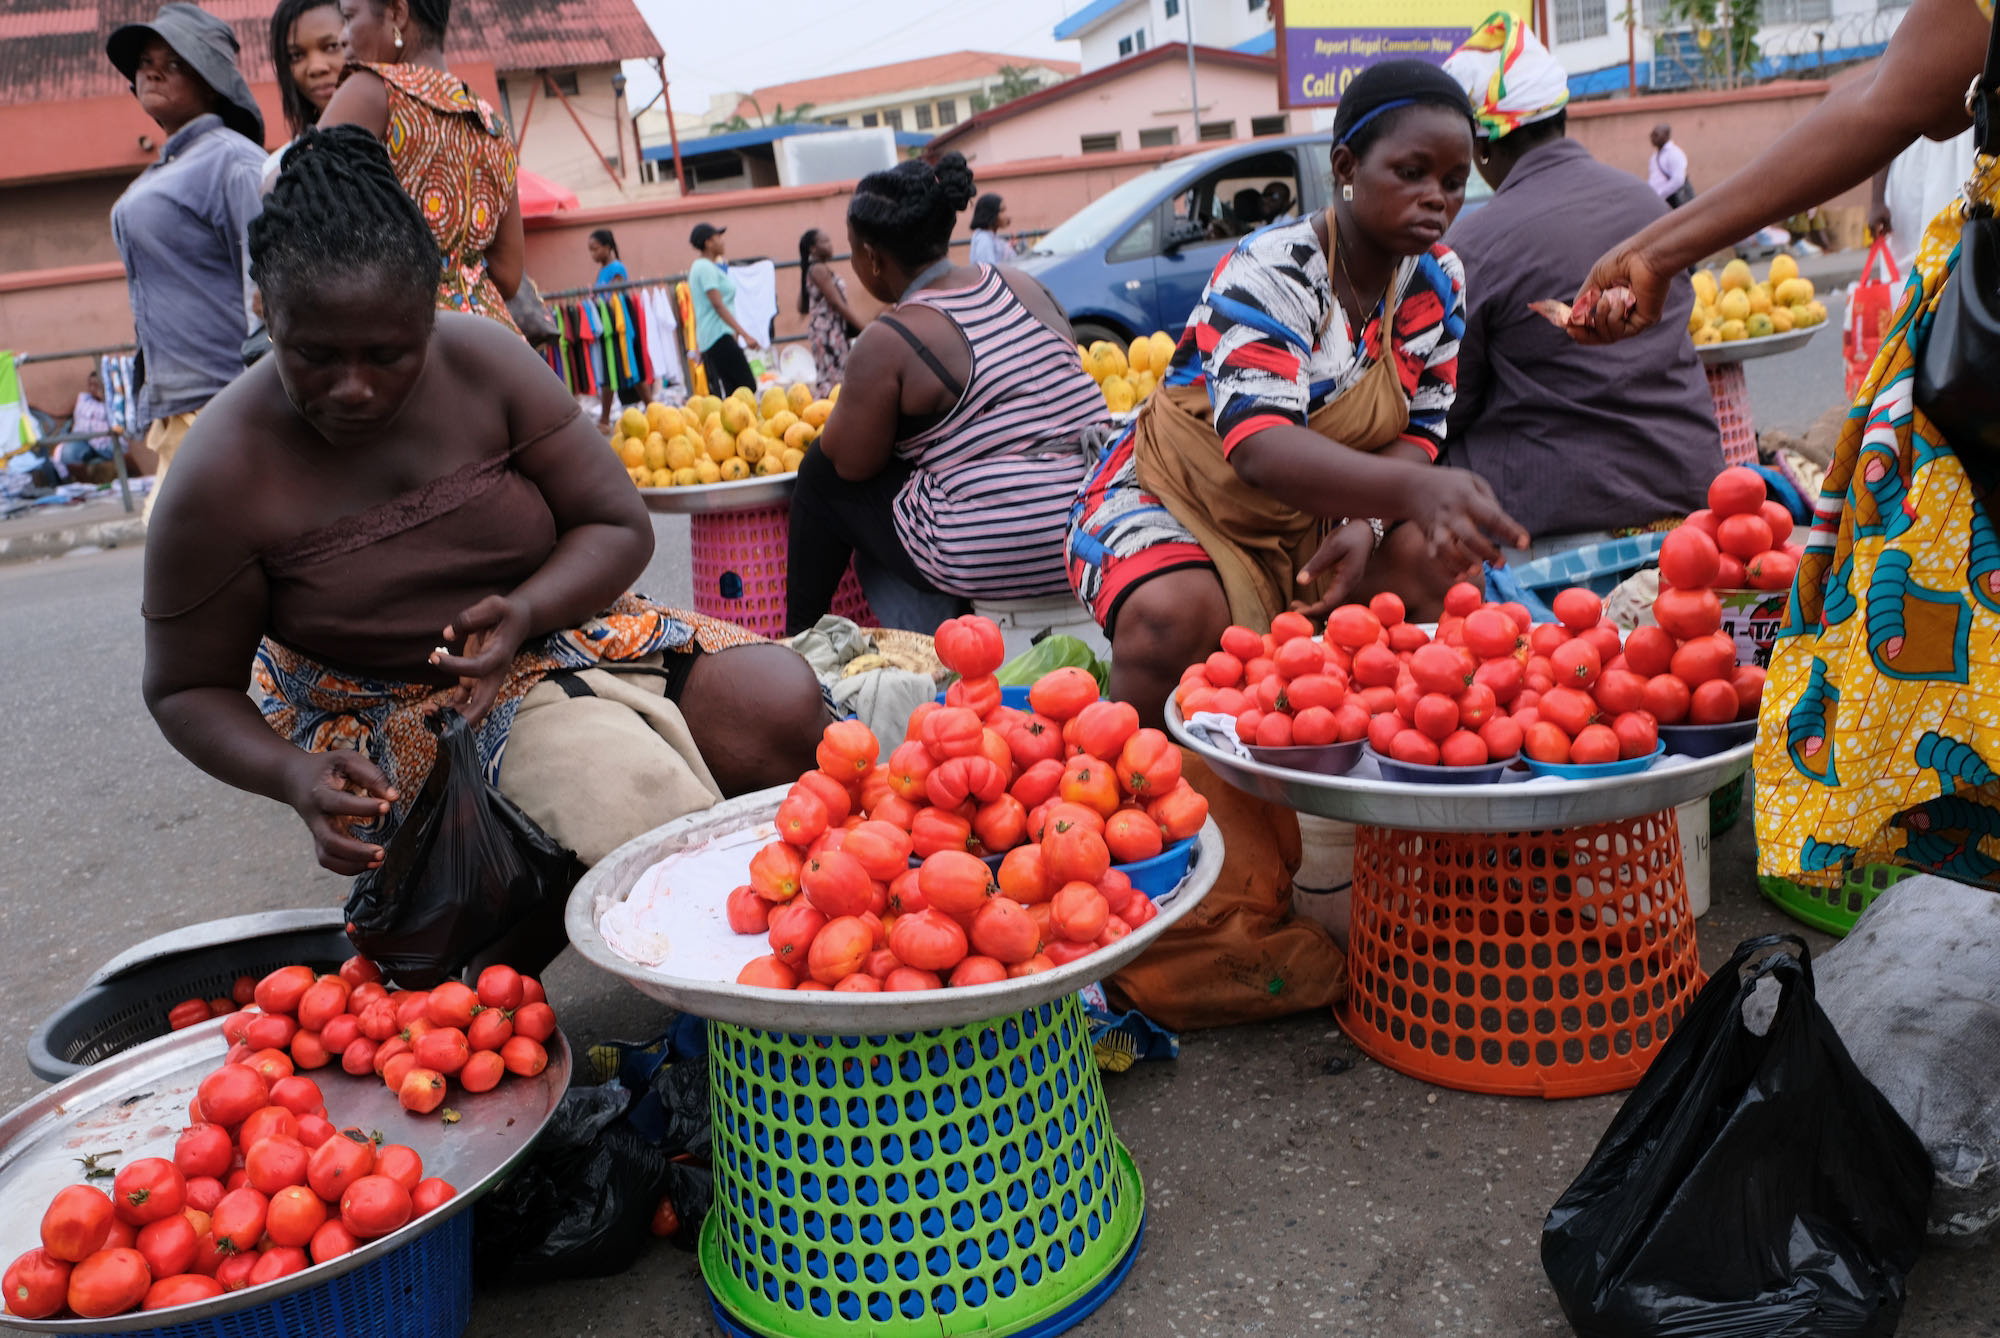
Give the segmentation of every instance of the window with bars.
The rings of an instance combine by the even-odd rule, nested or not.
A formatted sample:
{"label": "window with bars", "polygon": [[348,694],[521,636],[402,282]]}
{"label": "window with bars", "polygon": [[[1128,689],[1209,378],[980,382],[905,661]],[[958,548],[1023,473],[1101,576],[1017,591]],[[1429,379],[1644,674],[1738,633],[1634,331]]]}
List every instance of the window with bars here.
{"label": "window with bars", "polygon": [[883,121],[884,125],[895,130],[901,130],[903,126],[902,114],[900,109],[890,109],[883,112]]}
{"label": "window with bars", "polygon": [[1121,58],[1128,57],[1133,54],[1133,39],[1130,35],[1120,39],[1118,43],[1118,53]]}
{"label": "window with bars", "polygon": [[958,118],[956,103],[954,99],[943,99],[938,102],[936,107],[937,121],[939,125],[946,126],[954,125]]}
{"label": "window with bars", "polygon": [[1120,149],[1121,132],[1101,133],[1080,136],[1081,152],[1086,153],[1116,152]]}
{"label": "window with bars", "polygon": [[930,129],[933,124],[932,107],[928,104],[920,104],[914,107],[915,127],[920,130]]}
{"label": "window with bars", "polygon": [[1234,120],[1204,123],[1200,127],[1200,140],[1204,142],[1230,140],[1234,138]]}
{"label": "window with bars", "polygon": [[1141,29],[1134,35],[1135,45],[1135,51],[1142,52],[1146,49],[1147,42],[1147,38],[1145,30]]}
{"label": "window with bars", "polygon": [[1816,22],[1826,21],[1832,17],[1831,0],[1761,0],[1761,14],[1764,22],[1772,24]]}
{"label": "window with bars", "polygon": [[1557,43],[1576,42],[1606,35],[1608,31],[1608,11],[1607,0],[1552,0],[1553,24]]}
{"label": "window with bars", "polygon": [[1139,132],[1138,140],[1140,148],[1151,148],[1170,147],[1178,144],[1178,127],[1165,127],[1144,129]]}
{"label": "window with bars", "polygon": [[876,127],[881,123],[877,113],[873,112],[868,112],[861,115],[861,125],[864,127]]}
{"label": "window with bars", "polygon": [[1287,117],[1282,114],[1272,116],[1256,117],[1251,120],[1251,133],[1254,137],[1279,136],[1288,133]]}
{"label": "window with bars", "polygon": [[1181,0],[1165,0],[1164,13],[1166,18],[1171,19],[1179,16]]}

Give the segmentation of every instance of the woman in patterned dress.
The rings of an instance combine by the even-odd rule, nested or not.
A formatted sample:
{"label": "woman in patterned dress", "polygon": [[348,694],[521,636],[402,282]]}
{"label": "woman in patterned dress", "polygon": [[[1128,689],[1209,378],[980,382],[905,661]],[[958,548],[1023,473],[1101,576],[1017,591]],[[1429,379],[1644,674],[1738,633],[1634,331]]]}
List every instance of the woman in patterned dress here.
{"label": "woman in patterned dress", "polygon": [[[1964,195],[1930,223],[1894,320],[1845,425],[1815,506],[1813,529],[1774,648],[1762,701],[1755,767],[1759,872],[1810,886],[1838,887],[1860,866],[1886,862],[2000,890],[2000,545],[1991,512],[1992,459],[1975,445],[1962,457],[1913,401],[1915,367],[1947,280],[1956,267],[1966,209],[2000,205],[2000,158],[1980,156]],[[1687,266],[1733,240],[1866,181],[1918,137],[1949,140],[1968,125],[1966,88],[1980,74],[1991,34],[1992,0],[1916,0],[1868,77],[1825,101],[1732,178],[1629,239],[1597,263],[1578,298],[1580,340],[1605,343],[1656,322],[1669,280]]]}
{"label": "woman in patterned dress", "polygon": [[850,303],[845,282],[831,267],[834,250],[831,237],[822,230],[810,229],[800,237],[801,288],[798,312],[808,317],[808,336],[818,372],[815,388],[817,398],[829,397],[841,383],[851,342],[866,322],[857,316]]}
{"label": "woman in patterned dress", "polygon": [[648,514],[578,404],[521,339],[473,316],[438,311],[433,300],[441,259],[425,220],[400,187],[381,144],[353,125],[309,130],[295,145],[249,236],[251,273],[265,300],[274,352],[232,382],[202,415],[148,532],[145,698],[168,741],[212,776],[296,808],[326,868],[349,876],[380,865],[388,837],[429,774],[436,752],[425,718],[448,704],[473,723],[487,778],[586,864],[660,823],[809,770],[826,717],[817,678],[799,656],[734,627],[627,593],[653,552]]}
{"label": "woman in patterned dress", "polygon": [[506,307],[522,283],[525,251],[512,136],[495,111],[447,69],[442,52],[451,0],[340,0],[351,61],[344,83],[321,117],[320,125],[358,124],[383,141],[405,190],[418,204],[446,260],[436,302],[440,309],[475,313],[514,328]]}

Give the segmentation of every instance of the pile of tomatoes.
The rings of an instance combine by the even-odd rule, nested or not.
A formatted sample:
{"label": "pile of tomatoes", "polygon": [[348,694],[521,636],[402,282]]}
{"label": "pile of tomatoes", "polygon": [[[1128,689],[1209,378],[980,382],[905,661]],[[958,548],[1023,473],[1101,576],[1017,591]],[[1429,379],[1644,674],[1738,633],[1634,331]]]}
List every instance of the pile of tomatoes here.
{"label": "pile of tomatoes", "polygon": [[[1364,738],[1382,756],[1417,765],[1472,767],[1505,761],[1521,754],[1548,763],[1594,765],[1649,756],[1658,747],[1660,724],[1713,724],[1754,716],[1762,687],[1762,670],[1737,664],[1735,643],[1720,632],[1720,600],[1702,588],[1698,620],[1689,613],[1684,637],[1652,626],[1623,637],[1593,592],[1565,589],[1551,602],[1558,621],[1536,625],[1520,603],[1487,603],[1478,587],[1461,583],[1449,590],[1435,636],[1406,621],[1403,602],[1391,593],[1334,610],[1319,638],[1301,614],[1281,613],[1268,634],[1231,626],[1217,652],[1184,672],[1175,697],[1184,717],[1206,712],[1232,716],[1238,739],[1261,748],[1324,745]],[[1716,550],[1703,531],[1683,528],[1666,541],[1674,553],[1706,543],[1712,576]],[[1663,625],[1698,593],[1675,588],[1663,591]]]}
{"label": "pile of tomatoes", "polygon": [[[1038,973],[1080,958],[1151,920],[1157,911],[1116,865],[1141,862],[1196,834],[1207,818],[1208,803],[1181,775],[1181,752],[1160,730],[1142,729],[1133,706],[1101,700],[1095,680],[1081,668],[1056,669],[1031,686],[1027,712],[1004,706],[995,673],[1003,659],[1000,630],[988,620],[974,616],[948,621],[934,639],[941,661],[961,675],[942,704],[928,703],[912,716],[904,740],[881,762],[879,742],[867,726],[853,720],[829,725],[817,752],[818,768],[803,775],[777,811],[778,839],[751,858],[749,883],[729,894],[726,915],[737,933],[767,935],[772,951],[745,966],[738,983],[788,990],[895,991],[970,985]],[[996,872],[982,856],[1003,856]]]}
{"label": "pile of tomatoes", "polygon": [[306,965],[284,966],[257,981],[239,977],[232,994],[242,1007],[226,1016],[223,1031],[231,1046],[229,1062],[247,1064],[274,1082],[299,1070],[314,1071],[337,1062],[349,1075],[380,1075],[408,1111],[430,1113],[443,1104],[453,1081],[472,1094],[492,1090],[509,1074],[531,1078],[547,1066],[546,1043],[558,1028],[540,983],[501,964],[485,968],[473,987],[451,980],[425,992],[386,988],[374,963],[356,956],[343,963],[337,974],[317,975]]}
{"label": "pile of tomatoes", "polygon": [[1713,542],[1719,556],[1713,574],[1701,577],[1699,569],[1671,566],[1663,549],[1660,565],[1663,585],[1683,590],[1701,588],[1787,590],[1792,585],[1803,549],[1790,542],[1794,519],[1786,506],[1769,498],[1763,477],[1744,465],[1726,468],[1711,484],[1708,491],[1709,507],[1690,513],[1684,528],[1702,533]]}
{"label": "pile of tomatoes", "polygon": [[[317,1082],[272,1059],[278,1049],[248,1053],[239,1041],[223,1064],[201,1080],[171,1158],[139,1157],[116,1170],[109,1192],[89,1182],[68,1186],[53,1196],[41,1219],[42,1246],[15,1259],[0,1281],[7,1313],[33,1320],[69,1314],[91,1319],[189,1304],[281,1279],[339,1257],[440,1207],[457,1193],[445,1180],[425,1176],[421,1156],[409,1146],[383,1143],[381,1134],[334,1126]],[[258,982],[259,996],[272,1006],[257,1019],[267,1024],[290,1014],[277,1010],[300,968],[285,968]]]}

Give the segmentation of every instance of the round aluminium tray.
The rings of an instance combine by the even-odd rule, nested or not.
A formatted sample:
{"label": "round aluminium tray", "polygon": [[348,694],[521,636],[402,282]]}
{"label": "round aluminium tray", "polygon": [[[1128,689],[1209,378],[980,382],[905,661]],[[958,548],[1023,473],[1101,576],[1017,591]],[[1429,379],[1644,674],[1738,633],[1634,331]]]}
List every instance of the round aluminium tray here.
{"label": "round aluminium tray", "polygon": [[672,514],[695,515],[759,509],[789,502],[796,480],[796,473],[760,476],[728,482],[672,488],[639,488],[639,493],[650,511]]}
{"label": "round aluminium tray", "polygon": [[1697,346],[1696,350],[1704,366],[1709,367],[1736,363],[1790,352],[1802,347],[1823,327],[1824,323],[1782,333],[1738,341]]}
{"label": "round aluminium tray", "polygon": [[1225,780],[1248,793],[1311,815],[1395,829],[1489,833],[1564,828],[1618,820],[1670,808],[1710,794],[1750,767],[1755,741],[1701,759],[1666,759],[1641,775],[1582,781],[1548,779],[1461,786],[1391,783],[1365,776],[1325,776],[1265,766],[1223,751],[1191,734],[1171,701],[1166,709],[1169,732],[1182,744],[1193,749]]}
{"label": "round aluminium tray", "polygon": [[[1116,943],[1069,964],[1037,975],[965,988],[897,993],[802,995],[735,984],[734,971],[760,953],[761,938],[740,935],[743,954],[714,976],[677,975],[632,961],[613,950],[598,926],[606,911],[632,893],[648,870],[671,854],[764,827],[776,839],[770,820],[788,787],[777,787],[728,801],[635,838],[600,861],[579,883],[568,902],[566,925],[570,942],[587,960],[661,1002],[711,1020],[782,1032],[840,1036],[893,1034],[962,1025],[1009,1015],[1063,996],[1112,973],[1131,960],[1204,898],[1215,882],[1223,861],[1222,837],[1212,820],[1199,833],[1190,872],[1174,892],[1158,900],[1158,916]],[[689,916],[713,922],[733,884],[694,889]],[[741,852],[745,862],[756,847],[754,841]]]}
{"label": "round aluminium tray", "polygon": [[[449,1104],[463,1116],[457,1124],[407,1112],[379,1078],[348,1075],[336,1066],[311,1073],[326,1097],[330,1117],[337,1125],[382,1131],[390,1141],[406,1143],[423,1157],[425,1172],[453,1183],[459,1193],[438,1210],[346,1255],[275,1282],[184,1307],[97,1319],[28,1320],[0,1313],[0,1328],[54,1334],[129,1332],[187,1324],[249,1309],[332,1280],[410,1243],[469,1207],[519,1161],[552,1115],[570,1079],[571,1055],[560,1031],[550,1039],[548,1067],[534,1079],[509,1078],[487,1094],[455,1093]],[[0,1201],[10,1208],[0,1219],[0,1256],[10,1260],[39,1244],[40,1208],[60,1189],[80,1182],[78,1158],[116,1151],[106,1164],[123,1165],[142,1156],[170,1157],[199,1081],[220,1065],[228,1049],[219,1019],[160,1038],[96,1064],[0,1117]]]}

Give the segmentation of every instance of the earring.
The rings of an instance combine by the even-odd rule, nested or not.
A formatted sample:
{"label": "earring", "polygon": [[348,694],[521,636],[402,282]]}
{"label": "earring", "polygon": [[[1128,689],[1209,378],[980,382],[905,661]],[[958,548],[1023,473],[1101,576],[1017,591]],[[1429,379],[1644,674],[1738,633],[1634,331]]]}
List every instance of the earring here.
{"label": "earring", "polygon": [[404,40],[399,27],[393,30],[394,47],[399,52],[403,50],[404,46]]}
{"label": "earring", "polygon": [[1341,188],[1341,198],[1345,201],[1351,202],[1354,197],[1354,189],[1352,184],[1343,184]]}

